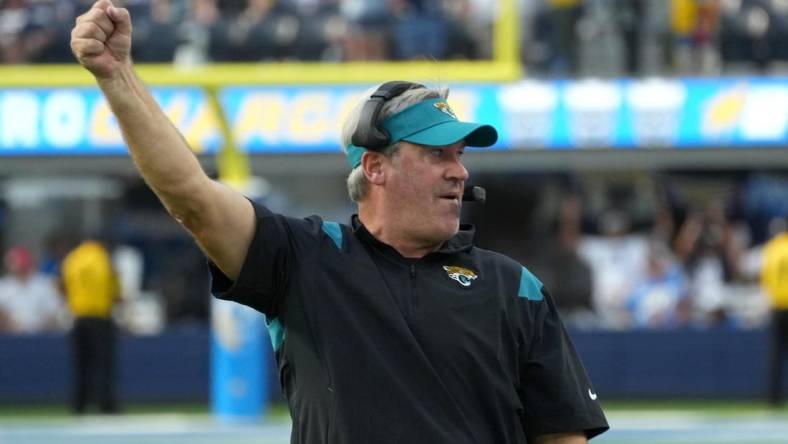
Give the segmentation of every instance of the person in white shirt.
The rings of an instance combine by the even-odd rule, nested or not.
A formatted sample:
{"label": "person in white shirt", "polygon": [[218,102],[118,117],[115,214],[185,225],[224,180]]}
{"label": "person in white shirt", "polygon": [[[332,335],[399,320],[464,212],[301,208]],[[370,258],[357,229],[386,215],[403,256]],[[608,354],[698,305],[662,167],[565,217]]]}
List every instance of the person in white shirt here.
{"label": "person in white shirt", "polygon": [[4,263],[7,274],[0,279],[0,309],[3,321],[0,327],[4,332],[18,334],[32,334],[41,332],[58,330],[61,325],[61,316],[63,312],[63,306],[61,298],[52,279],[37,271],[32,253],[25,246],[16,246],[9,249],[4,256]]}

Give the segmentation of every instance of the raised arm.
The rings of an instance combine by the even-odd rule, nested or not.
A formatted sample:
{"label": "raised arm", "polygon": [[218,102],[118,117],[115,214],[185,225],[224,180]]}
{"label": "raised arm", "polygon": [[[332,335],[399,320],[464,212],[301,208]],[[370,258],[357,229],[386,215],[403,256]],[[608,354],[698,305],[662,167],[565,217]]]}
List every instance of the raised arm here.
{"label": "raised arm", "polygon": [[134,71],[130,57],[132,26],[129,10],[115,7],[110,0],[99,0],[88,11],[77,19],[71,38],[71,48],[80,64],[93,74],[117,119],[133,159],[140,173],[171,215],[191,232],[206,255],[233,281],[238,276],[253,235],[255,221],[253,208],[245,197],[231,188],[212,180],[205,174],[185,140],[165,115]]}

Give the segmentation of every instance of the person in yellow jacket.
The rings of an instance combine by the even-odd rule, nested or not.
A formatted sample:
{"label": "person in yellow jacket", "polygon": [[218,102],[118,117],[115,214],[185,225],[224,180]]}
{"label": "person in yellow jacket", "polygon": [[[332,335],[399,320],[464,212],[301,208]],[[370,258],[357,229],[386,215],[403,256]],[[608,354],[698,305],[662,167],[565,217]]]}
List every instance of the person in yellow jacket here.
{"label": "person in yellow jacket", "polygon": [[784,353],[788,351],[788,218],[780,221],[780,232],[769,241],[764,248],[764,252],[761,279],[762,285],[768,297],[772,311],[770,351],[769,356],[769,401],[772,406],[779,406],[783,403],[782,384],[782,378],[784,358]]}
{"label": "person in yellow jacket", "polygon": [[62,263],[61,272],[62,285],[67,304],[74,318],[74,323],[71,331],[74,363],[74,389],[72,401],[72,410],[78,414],[84,413],[90,400],[94,398],[101,413],[115,413],[117,409],[115,390],[115,328],[112,318],[112,310],[119,297],[119,284],[108,250],[101,242],[88,238],[67,254]]}

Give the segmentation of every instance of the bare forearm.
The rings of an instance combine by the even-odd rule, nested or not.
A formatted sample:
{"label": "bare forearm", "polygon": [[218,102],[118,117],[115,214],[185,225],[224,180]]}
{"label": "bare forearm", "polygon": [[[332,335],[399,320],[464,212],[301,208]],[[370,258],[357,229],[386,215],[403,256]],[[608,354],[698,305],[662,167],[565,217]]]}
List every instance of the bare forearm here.
{"label": "bare forearm", "polygon": [[98,83],[117,119],[133,159],[145,180],[159,197],[170,212],[177,217],[183,217],[190,212],[190,197],[194,199],[196,190],[204,189],[208,179],[185,140],[163,112],[129,63],[112,78],[98,80]]}
{"label": "bare forearm", "polygon": [[130,58],[132,35],[131,15],[127,9],[115,7],[110,0],[97,0],[88,11],[78,17],[71,35],[71,48],[80,64],[93,74],[117,119],[133,159],[143,177],[171,214],[193,234],[201,248],[231,279],[235,279],[239,273],[254,232],[255,220],[253,206],[238,192],[208,178],[186,142],[155,101],[133,69]]}

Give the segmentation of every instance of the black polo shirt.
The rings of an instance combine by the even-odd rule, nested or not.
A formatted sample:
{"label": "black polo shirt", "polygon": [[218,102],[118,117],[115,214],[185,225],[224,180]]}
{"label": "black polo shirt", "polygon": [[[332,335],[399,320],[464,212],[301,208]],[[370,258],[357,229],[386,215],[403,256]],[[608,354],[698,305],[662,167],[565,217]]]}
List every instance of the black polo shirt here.
{"label": "black polo shirt", "polygon": [[376,240],[354,216],[350,226],[324,221],[315,215],[302,220],[280,216],[255,203],[257,228],[240,275],[234,284],[212,265],[214,295],[253,307],[266,315],[279,368],[280,383],[288,402],[293,422],[292,443],[377,444],[523,444],[527,436],[583,430],[590,438],[609,428],[594,390],[562,324],[550,295],[529,271],[506,256],[472,246],[473,228],[466,226],[439,250],[418,260],[405,259],[395,249]]}

